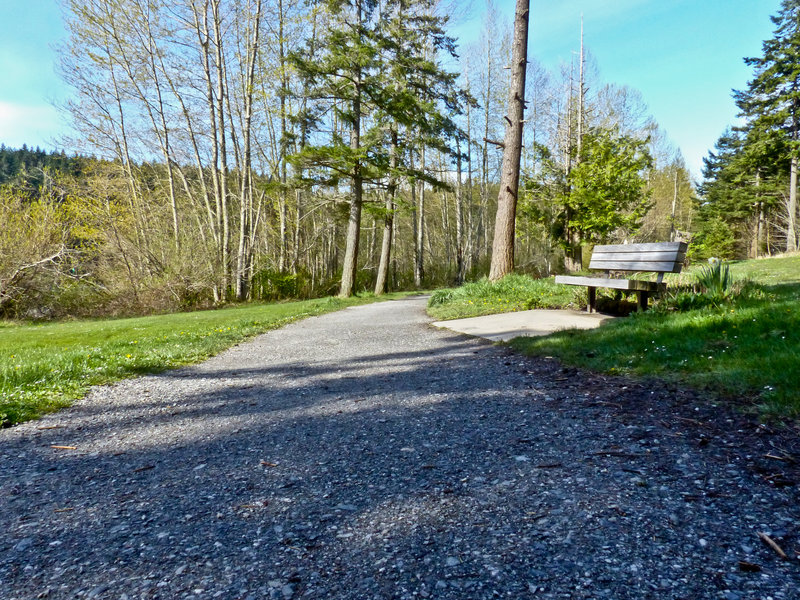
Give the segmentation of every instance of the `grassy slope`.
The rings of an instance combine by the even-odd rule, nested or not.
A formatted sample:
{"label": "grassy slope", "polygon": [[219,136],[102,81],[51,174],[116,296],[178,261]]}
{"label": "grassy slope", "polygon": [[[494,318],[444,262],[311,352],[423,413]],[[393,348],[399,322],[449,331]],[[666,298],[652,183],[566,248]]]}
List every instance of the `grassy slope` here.
{"label": "grassy slope", "polygon": [[511,274],[495,284],[489,283],[486,279],[466,284],[459,288],[434,291],[429,303],[428,312],[432,317],[441,320],[454,319],[540,308],[561,308],[568,305],[581,306],[586,304],[586,295],[585,288],[555,284],[552,278],[548,279],[535,280],[529,277]]}
{"label": "grassy slope", "polygon": [[[751,291],[726,305],[679,312],[653,310],[646,313],[608,322],[597,330],[560,332],[544,338],[519,338],[511,343],[516,348],[530,354],[556,356],[568,363],[604,372],[656,377],[685,383],[720,394],[744,399],[764,414],[795,417],[800,415],[800,382],[796,376],[800,367],[800,255],[790,257],[738,262],[731,265],[734,276],[739,279],[748,279],[756,284]],[[458,306],[470,300],[463,294],[446,309],[450,318],[458,318]],[[680,276],[683,283],[692,279],[690,274]]]}
{"label": "grassy slope", "polygon": [[221,351],[242,340],[297,319],[376,300],[367,297],[343,300],[334,298],[266,305],[260,304],[217,310],[126,319],[87,321],[23,325],[6,323],[0,324],[0,425],[9,425],[31,419],[64,406],[85,393],[90,386],[200,361]]}

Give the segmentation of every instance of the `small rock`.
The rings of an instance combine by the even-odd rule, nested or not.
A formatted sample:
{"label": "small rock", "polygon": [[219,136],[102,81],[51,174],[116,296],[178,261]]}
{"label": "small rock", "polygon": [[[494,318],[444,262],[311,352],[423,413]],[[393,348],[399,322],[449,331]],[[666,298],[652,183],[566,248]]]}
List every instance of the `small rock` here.
{"label": "small rock", "polygon": [[14,546],[14,550],[20,552],[24,551],[31,547],[34,542],[33,538],[25,538],[19,542]]}
{"label": "small rock", "polygon": [[89,592],[86,597],[90,599],[93,599],[101,596],[110,586],[109,584],[103,584],[96,587]]}
{"label": "small rock", "polygon": [[461,561],[456,557],[447,557],[446,560],[446,566],[449,567],[453,567],[459,565]]}

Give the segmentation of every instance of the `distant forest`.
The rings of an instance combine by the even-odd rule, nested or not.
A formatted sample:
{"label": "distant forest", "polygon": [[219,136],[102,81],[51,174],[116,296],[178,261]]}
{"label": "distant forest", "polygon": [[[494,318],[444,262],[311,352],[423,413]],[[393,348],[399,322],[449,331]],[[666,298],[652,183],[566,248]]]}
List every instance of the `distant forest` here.
{"label": "distant forest", "polygon": [[75,155],[69,157],[65,152],[47,151],[38,148],[32,149],[24,145],[19,149],[13,149],[0,144],[0,186],[5,185],[22,192],[26,192],[38,198],[44,188],[51,182],[54,175],[67,175],[78,176],[92,159]]}

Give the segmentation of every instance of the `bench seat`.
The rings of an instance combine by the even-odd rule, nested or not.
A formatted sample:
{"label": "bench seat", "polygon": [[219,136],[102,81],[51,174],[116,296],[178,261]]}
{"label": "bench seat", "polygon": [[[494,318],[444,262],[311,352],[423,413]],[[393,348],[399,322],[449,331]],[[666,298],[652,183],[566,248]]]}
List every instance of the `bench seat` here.
{"label": "bench seat", "polygon": [[[594,248],[589,266],[591,270],[605,271],[606,277],[558,275],[554,281],[559,284],[586,286],[588,290],[588,304],[587,309],[590,313],[595,311],[596,290],[598,287],[637,292],[639,310],[646,310],[650,293],[666,291],[666,285],[662,281],[665,273],[680,273],[687,250],[687,244],[683,242],[599,245]],[[611,271],[658,273],[656,282],[633,279],[609,277]]]}
{"label": "bench seat", "polygon": [[592,287],[599,287],[617,289],[631,291],[647,291],[651,292],[662,291],[666,289],[667,284],[647,281],[620,278],[577,276],[556,276],[556,283],[571,285],[578,285]]}

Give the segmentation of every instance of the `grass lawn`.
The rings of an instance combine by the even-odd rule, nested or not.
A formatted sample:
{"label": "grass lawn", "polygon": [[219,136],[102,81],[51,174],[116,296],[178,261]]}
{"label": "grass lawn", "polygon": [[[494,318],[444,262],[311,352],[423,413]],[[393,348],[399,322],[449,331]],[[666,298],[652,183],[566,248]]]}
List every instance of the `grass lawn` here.
{"label": "grass lawn", "polygon": [[493,285],[485,279],[465,284],[458,288],[438,290],[433,293],[429,302],[428,314],[439,320],[454,319],[540,308],[561,308],[571,304],[577,307],[586,304],[586,293],[585,288],[555,284],[552,278],[537,280],[527,276],[511,274]]}
{"label": "grass lawn", "polygon": [[[301,318],[333,311],[349,306],[375,301],[374,296],[346,299],[330,298],[275,304],[255,304],[232,308],[137,318],[33,324],[0,323],[0,425],[7,426],[31,419],[65,406],[82,395],[93,385],[109,383],[124,378],[163,370],[203,360],[245,339]],[[382,297],[388,299],[404,295],[398,294]]]}
{"label": "grass lawn", "polygon": [[[751,281],[741,293],[718,305],[682,311],[672,310],[667,299],[648,312],[606,322],[597,330],[560,332],[542,338],[518,338],[510,344],[526,354],[556,356],[566,363],[607,373],[656,377],[686,384],[708,391],[716,397],[731,397],[743,401],[764,416],[796,418],[800,413],[800,254],[789,257],[731,263],[731,271],[735,279]],[[473,315],[465,309],[458,315],[458,306],[470,300],[467,296],[454,293],[452,305],[432,306],[428,311],[437,318],[445,312],[453,318]],[[540,280],[533,289],[534,298],[542,296],[541,285],[558,287],[550,280]],[[693,269],[679,277],[685,283],[693,278]],[[515,287],[524,287],[518,276]],[[484,301],[482,296],[476,296],[472,302]],[[487,305],[496,305],[498,301],[492,299]]]}

